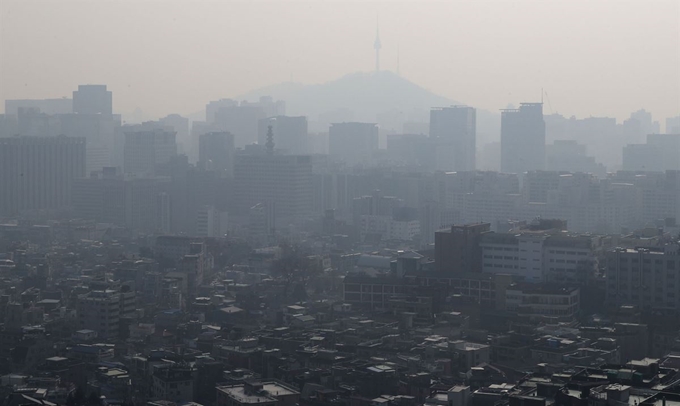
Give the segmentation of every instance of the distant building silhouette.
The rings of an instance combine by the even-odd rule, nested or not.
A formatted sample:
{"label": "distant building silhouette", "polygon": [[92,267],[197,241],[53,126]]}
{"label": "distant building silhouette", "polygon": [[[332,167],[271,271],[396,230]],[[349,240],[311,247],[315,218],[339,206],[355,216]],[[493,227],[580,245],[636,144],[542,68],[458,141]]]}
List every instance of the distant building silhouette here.
{"label": "distant building silhouette", "polygon": [[65,114],[57,116],[61,125],[61,134],[74,137],[83,137],[87,139],[86,160],[86,170],[88,174],[93,171],[103,170],[102,168],[114,165],[115,143],[115,136],[117,131],[121,125],[121,116],[117,114],[110,114],[75,113],[71,114]]}
{"label": "distant building silhouette", "polygon": [[502,111],[501,122],[501,171],[507,173],[521,173],[533,170],[545,170],[545,162],[546,129],[542,109],[542,103],[522,103],[519,109],[510,109]]}
{"label": "distant building silhouette", "polygon": [[238,106],[238,101],[231,99],[222,99],[215,101],[210,101],[206,106],[206,122],[211,123],[215,122],[215,115],[221,108],[236,107]]}
{"label": "distant building silhouette", "polygon": [[84,138],[78,138],[61,136],[51,137],[18,137],[0,138],[0,196],[0,215],[15,215],[24,210],[58,209],[68,207],[71,202],[71,187],[75,179],[85,176],[85,154],[86,142]]}
{"label": "distant building silhouette", "polygon": [[221,176],[232,177],[233,175],[235,146],[234,145],[234,138],[233,134],[226,132],[212,132],[199,135],[199,166],[202,166],[204,169],[218,172]]}
{"label": "distant building silhouette", "polygon": [[236,106],[220,108],[215,114],[215,123],[219,131],[226,131],[234,134],[236,145],[240,147],[257,142],[258,132],[258,124],[259,120],[267,117],[261,106],[253,105],[251,106]]}
{"label": "distant building silhouette", "polygon": [[265,145],[268,127],[271,126],[273,131],[276,136],[276,148],[290,154],[306,154],[310,153],[309,146],[309,139],[307,118],[303,116],[298,117],[284,116],[277,116],[258,120],[258,144]]}
{"label": "distant building silhouette", "polygon": [[275,203],[277,217],[305,215],[311,211],[312,205],[312,168],[310,156],[280,155],[247,155],[237,155],[235,166],[235,182],[237,203],[241,211],[247,210],[259,203]]}
{"label": "distant building silhouette", "polygon": [[586,155],[587,147],[573,140],[556,140],[553,144],[546,145],[546,170],[551,171],[562,171],[591,173],[603,179],[606,174],[606,168],[601,164],[596,162],[594,157]]}
{"label": "distant building silhouette", "polygon": [[223,131],[227,131],[234,134],[236,146],[241,147],[258,142],[258,126],[259,120],[265,118],[285,115],[285,102],[281,101],[274,101],[270,96],[260,97],[257,102],[242,101],[240,105],[229,99],[224,99],[214,102],[209,103],[206,108],[207,112],[207,123],[214,123],[216,130]]}
{"label": "distant building silhouette", "polygon": [[666,119],[666,121],[665,130],[666,134],[680,134],[680,116],[675,116],[677,117],[671,117]]}
{"label": "distant building silhouette", "polygon": [[68,98],[63,98],[59,99],[31,99],[9,100],[5,100],[5,115],[17,115],[20,107],[28,108],[38,108],[43,113],[51,115],[62,114],[68,114],[73,112],[73,100]]}
{"label": "distant building silhouette", "polygon": [[374,153],[378,150],[379,142],[378,128],[376,124],[370,123],[348,122],[346,123],[337,123],[331,124],[329,131],[329,155],[333,158],[343,161],[349,165],[362,164],[367,164],[372,162]]}
{"label": "distant building silhouette", "polygon": [[[236,156],[234,178],[238,211],[245,213],[253,207],[259,204],[274,205],[276,218],[308,215],[312,209],[312,164],[310,156],[290,155],[275,155],[274,150],[274,134],[270,125],[264,150],[260,152],[260,148],[254,148],[257,152],[251,153],[244,153]],[[262,147],[260,144],[253,147]]]}
{"label": "distant building silhouette", "polygon": [[73,112],[81,114],[113,114],[112,103],[112,92],[107,90],[107,85],[79,85],[78,90],[73,92]]}
{"label": "distant building silhouette", "polygon": [[163,164],[168,164],[171,158],[177,155],[177,148],[175,140],[175,132],[162,129],[153,129],[151,130],[125,133],[124,162],[124,169],[125,173],[132,174],[139,176],[154,176],[157,170],[157,166]]}
{"label": "distant building silhouette", "polygon": [[434,139],[439,149],[447,152],[451,156],[437,156],[437,169],[452,171],[468,171],[476,169],[476,109],[469,107],[455,106],[442,108],[433,108],[430,113],[430,137]]}
{"label": "distant building silhouette", "polygon": [[73,184],[72,201],[74,211],[79,218],[112,224],[133,230],[151,232],[169,232],[170,214],[170,198],[167,193],[163,193],[163,185],[160,179],[154,178],[126,178],[114,168],[110,167],[98,172],[91,173],[87,178],[76,179]]}
{"label": "distant building silhouette", "polygon": [[167,116],[159,119],[158,121],[161,125],[166,126],[172,127],[176,133],[176,142],[182,145],[182,152],[186,153],[190,146],[189,143],[189,119],[178,114],[171,114]]}
{"label": "distant building silhouette", "polygon": [[629,144],[623,148],[623,170],[632,171],[659,172],[667,170],[680,170],[680,134],[648,134],[646,144]]}

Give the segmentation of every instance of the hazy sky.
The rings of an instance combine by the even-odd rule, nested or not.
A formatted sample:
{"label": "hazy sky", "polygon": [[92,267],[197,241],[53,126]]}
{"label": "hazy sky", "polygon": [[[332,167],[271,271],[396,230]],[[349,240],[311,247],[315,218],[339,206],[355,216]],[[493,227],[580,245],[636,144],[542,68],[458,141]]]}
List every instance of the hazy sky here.
{"label": "hazy sky", "polygon": [[153,117],[174,112],[186,114],[200,111],[209,100],[236,96],[252,89],[289,80],[304,83],[322,83],[356,71],[373,70],[376,15],[380,20],[380,34],[383,46],[381,62],[383,69],[395,70],[399,46],[401,75],[434,92],[476,107],[495,110],[512,103],[539,100],[542,86],[548,94],[545,112],[556,111],[568,116],[607,115],[621,119],[644,106],[658,119],[680,114],[680,0],[520,0],[367,2],[363,1],[200,1],[135,1],[0,0],[0,99],[69,97],[79,83],[106,83],[114,95],[114,110],[126,113],[138,106]]}

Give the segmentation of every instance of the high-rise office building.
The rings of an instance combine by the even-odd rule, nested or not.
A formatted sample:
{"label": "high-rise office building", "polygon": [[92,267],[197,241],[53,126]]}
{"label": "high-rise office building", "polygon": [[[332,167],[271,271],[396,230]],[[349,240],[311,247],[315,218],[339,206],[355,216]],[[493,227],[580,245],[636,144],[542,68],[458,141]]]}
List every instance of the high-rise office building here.
{"label": "high-rise office building", "polygon": [[101,173],[94,173],[86,178],[77,179],[73,182],[72,193],[72,204],[74,211],[79,218],[94,220],[103,223],[108,223],[134,230],[148,232],[168,232],[170,219],[170,198],[166,190],[167,186],[161,178],[139,178],[125,179],[123,175],[116,172],[116,168],[105,168]]}
{"label": "high-rise office building", "polygon": [[349,165],[364,164],[370,164],[373,159],[373,154],[378,150],[379,142],[378,128],[376,124],[372,123],[348,122],[331,124],[329,131],[329,155],[335,159],[343,161]]}
{"label": "high-rise office building", "polygon": [[228,132],[212,132],[199,135],[199,165],[205,169],[211,171],[216,171],[222,176],[229,177],[233,176],[235,146],[234,143],[234,135]]}
{"label": "high-rise office building", "polygon": [[452,155],[447,157],[441,157],[443,162],[437,162],[437,169],[452,171],[471,171],[476,169],[476,111],[474,108],[462,106],[452,106],[454,107],[436,108],[432,109],[430,113],[430,137],[433,138],[437,145],[444,147],[445,150],[450,150]]}
{"label": "high-rise office building", "polygon": [[239,106],[221,107],[215,113],[215,124],[219,131],[226,131],[235,135],[235,142],[238,147],[243,147],[250,144],[256,143],[258,138],[258,121],[268,116],[260,105],[243,105]]}
{"label": "high-rise office building", "polygon": [[112,103],[112,92],[107,90],[107,85],[79,85],[78,90],[73,92],[73,112],[81,114],[113,114]]}
{"label": "high-rise office building", "polygon": [[171,114],[167,116],[159,119],[158,123],[163,126],[172,128],[176,133],[176,142],[178,145],[178,149],[180,153],[188,154],[191,148],[189,134],[189,119],[178,114]]}
{"label": "high-rise office building", "polygon": [[246,210],[259,203],[274,202],[277,217],[303,215],[310,214],[312,207],[312,165],[310,156],[282,155],[237,155],[235,167],[235,179],[237,194],[237,199],[241,208]]}
{"label": "high-rise office building", "polygon": [[250,242],[258,246],[266,246],[275,243],[276,221],[276,211],[275,204],[271,203],[258,203],[249,209],[248,216],[248,229]]}
{"label": "high-rise office building", "polygon": [[259,120],[258,125],[258,144],[266,144],[266,136],[268,131],[268,127],[271,126],[274,134],[276,135],[277,144],[277,148],[289,154],[307,154],[311,152],[309,148],[308,123],[306,117],[302,116],[297,117],[287,116],[276,116]]}
{"label": "high-rise office building", "polygon": [[533,170],[545,170],[545,156],[546,132],[542,109],[542,103],[522,103],[519,109],[507,109],[502,112],[501,121],[501,172],[510,173],[521,173]]}
{"label": "high-rise office building", "polygon": [[677,117],[671,117],[666,119],[665,132],[667,134],[680,134],[680,116],[675,116]]}
{"label": "high-rise office building", "polygon": [[481,272],[482,268],[482,252],[479,244],[482,236],[490,231],[490,223],[477,223],[457,226],[453,226],[449,229],[442,230],[435,233],[435,265],[438,272]]}
{"label": "high-rise office building", "polygon": [[124,169],[125,173],[134,174],[138,176],[154,176],[159,165],[167,164],[173,156],[177,155],[177,148],[175,140],[175,132],[161,129],[154,129],[146,131],[130,132],[125,133],[124,158]]}
{"label": "high-rise office building", "polygon": [[4,114],[0,114],[0,137],[10,137],[19,134],[18,129],[18,121],[15,115]]}
{"label": "high-rise office building", "polygon": [[313,182],[311,157],[295,155],[275,155],[272,126],[268,130],[265,154],[247,154],[237,155],[234,178],[237,194],[237,206],[243,213],[259,203],[274,204],[276,217],[297,216],[309,215],[313,206],[312,184]]}
{"label": "high-rise office building", "polygon": [[87,140],[86,149],[86,171],[88,174],[94,171],[101,171],[103,167],[113,166],[114,162],[115,136],[117,130],[121,125],[121,116],[117,114],[87,114],[83,113],[77,114],[64,114],[57,116],[60,123],[61,134],[73,137],[83,137]]}
{"label": "high-rise office building", "polygon": [[206,123],[214,123],[216,118],[216,114],[221,108],[234,107],[238,107],[238,101],[231,99],[222,99],[215,101],[210,101],[206,106]]}
{"label": "high-rise office building", "polygon": [[71,189],[74,179],[85,176],[85,153],[86,143],[85,139],[64,136],[48,137],[18,137],[0,138],[0,191],[0,213],[12,215],[24,210],[49,209],[57,209],[69,206],[71,201]]}
{"label": "high-rise office building", "polygon": [[259,120],[269,117],[285,116],[285,102],[281,101],[274,101],[271,97],[265,96],[254,102],[243,101],[239,103],[230,99],[223,99],[211,102],[206,105],[206,123],[215,125],[209,131],[226,131],[232,133],[235,137],[236,146],[240,148],[250,144],[257,143],[258,139],[258,124]]}
{"label": "high-rise office building", "polygon": [[17,132],[11,135],[33,136],[38,137],[54,136],[62,134],[61,124],[58,116],[51,115],[41,112],[39,108],[35,107],[19,107],[17,113]]}

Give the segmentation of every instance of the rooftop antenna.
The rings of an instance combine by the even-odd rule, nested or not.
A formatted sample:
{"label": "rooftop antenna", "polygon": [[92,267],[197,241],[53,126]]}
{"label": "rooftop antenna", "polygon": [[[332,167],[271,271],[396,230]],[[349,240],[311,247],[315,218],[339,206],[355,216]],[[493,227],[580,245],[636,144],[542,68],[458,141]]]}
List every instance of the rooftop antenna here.
{"label": "rooftop antenna", "polygon": [[543,94],[544,94],[548,104],[550,111],[551,114],[555,113],[554,112],[551,105],[549,98],[549,94],[548,96],[547,91],[542,91],[542,103],[543,101]]}
{"label": "rooftop antenna", "polygon": [[376,54],[376,65],[375,69],[377,73],[378,72],[380,71],[380,66],[379,55],[381,47],[381,44],[379,36],[379,20],[377,16],[376,18],[376,38],[374,43],[374,47]]}

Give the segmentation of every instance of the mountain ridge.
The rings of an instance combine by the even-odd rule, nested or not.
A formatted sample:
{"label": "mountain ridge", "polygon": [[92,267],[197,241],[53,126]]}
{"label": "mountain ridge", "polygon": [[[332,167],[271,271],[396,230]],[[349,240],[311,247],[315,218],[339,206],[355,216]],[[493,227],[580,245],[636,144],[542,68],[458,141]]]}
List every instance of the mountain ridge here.
{"label": "mountain ridge", "polygon": [[[287,82],[265,86],[240,95],[235,99],[253,101],[262,96],[269,96],[286,102],[286,115],[307,115],[311,122],[318,121],[321,126],[333,121],[356,121],[375,122],[393,131],[401,132],[397,122],[412,121],[429,122],[429,110],[433,107],[440,107],[465,104],[434,93],[390,71],[379,72],[355,72],[321,84],[306,84]],[[481,141],[489,142],[498,137],[500,126],[500,114],[477,109],[477,131]]]}

